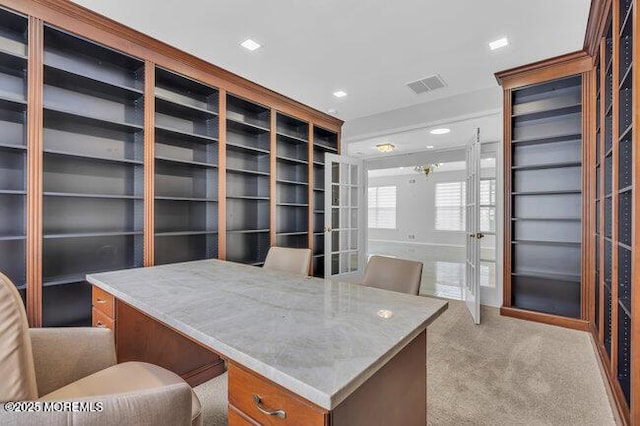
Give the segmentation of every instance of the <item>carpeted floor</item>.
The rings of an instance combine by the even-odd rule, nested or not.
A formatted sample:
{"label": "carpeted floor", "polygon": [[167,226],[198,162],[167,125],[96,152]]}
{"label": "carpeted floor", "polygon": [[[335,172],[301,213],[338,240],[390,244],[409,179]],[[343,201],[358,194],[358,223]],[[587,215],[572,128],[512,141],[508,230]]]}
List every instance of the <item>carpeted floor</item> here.
{"label": "carpeted floor", "polygon": [[[590,341],[586,333],[499,316],[498,309],[482,307],[482,325],[474,326],[463,302],[450,301],[449,309],[428,328],[428,424],[448,426],[485,425],[525,425],[600,426],[615,425],[613,415]],[[204,426],[226,425],[226,379],[218,378],[194,388],[203,403]]]}

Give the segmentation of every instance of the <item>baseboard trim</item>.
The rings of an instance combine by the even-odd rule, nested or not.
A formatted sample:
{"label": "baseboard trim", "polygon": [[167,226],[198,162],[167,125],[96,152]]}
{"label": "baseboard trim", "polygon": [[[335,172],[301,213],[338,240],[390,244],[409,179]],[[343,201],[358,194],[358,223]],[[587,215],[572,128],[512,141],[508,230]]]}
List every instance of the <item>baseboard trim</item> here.
{"label": "baseboard trim", "polygon": [[525,320],[537,322],[583,331],[590,331],[590,322],[585,320],[569,318],[548,314],[529,311],[516,308],[504,306],[500,308],[500,315]]}

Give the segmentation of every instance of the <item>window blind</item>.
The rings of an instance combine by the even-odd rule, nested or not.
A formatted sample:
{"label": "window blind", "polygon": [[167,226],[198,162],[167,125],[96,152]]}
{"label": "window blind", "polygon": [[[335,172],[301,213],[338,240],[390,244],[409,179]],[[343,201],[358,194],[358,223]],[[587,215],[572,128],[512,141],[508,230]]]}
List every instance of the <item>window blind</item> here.
{"label": "window blind", "polygon": [[397,190],[396,186],[382,186],[378,187],[368,187],[368,228],[391,229],[396,229],[396,212]]}
{"label": "window blind", "polygon": [[451,231],[465,231],[465,186],[465,182],[444,182],[442,183],[436,183],[436,187],[435,206],[436,210],[435,225],[436,230]]}

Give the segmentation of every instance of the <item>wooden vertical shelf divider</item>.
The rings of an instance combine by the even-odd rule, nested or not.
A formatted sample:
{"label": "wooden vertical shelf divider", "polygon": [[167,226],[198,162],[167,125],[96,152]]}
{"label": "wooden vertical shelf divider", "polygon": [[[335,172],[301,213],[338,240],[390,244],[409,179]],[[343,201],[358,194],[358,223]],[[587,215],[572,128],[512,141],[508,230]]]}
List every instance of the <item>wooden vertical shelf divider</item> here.
{"label": "wooden vertical shelf divider", "polygon": [[43,167],[43,73],[44,29],[42,20],[30,16],[28,25],[27,114],[27,249],[27,310],[30,326],[35,327],[42,327],[42,205],[43,179],[41,171]]}
{"label": "wooden vertical shelf divider", "polygon": [[155,263],[154,257],[155,249],[155,64],[149,61],[145,61],[145,82],[144,89],[145,93],[144,100],[145,105],[144,138],[144,210],[145,214],[144,219],[144,266],[153,266]]}

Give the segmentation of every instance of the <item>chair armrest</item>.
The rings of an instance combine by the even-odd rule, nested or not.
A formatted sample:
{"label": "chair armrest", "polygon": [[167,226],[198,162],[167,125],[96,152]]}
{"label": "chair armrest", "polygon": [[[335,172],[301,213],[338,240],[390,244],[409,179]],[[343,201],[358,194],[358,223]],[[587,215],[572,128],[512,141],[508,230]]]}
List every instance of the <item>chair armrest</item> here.
{"label": "chair armrest", "polygon": [[[60,412],[5,412],[0,406],[0,424],[6,425],[25,426],[37,425],[48,426],[63,426],[72,425],[95,426],[127,426],[165,425],[188,426],[192,424],[192,390],[185,382],[155,388],[142,390],[134,392],[74,399],[76,412],[68,409]],[[93,407],[93,411],[77,410],[83,407]],[[49,406],[61,407],[52,401],[46,401]],[[45,402],[39,401],[43,409]]]}
{"label": "chair armrest", "polygon": [[39,395],[45,395],[70,383],[116,364],[116,357],[113,333],[109,329],[85,327],[87,328],[34,328],[29,330],[31,339]]}
{"label": "chair armrest", "polygon": [[120,394],[107,395],[103,397],[99,396],[78,400],[82,402],[87,401],[102,402],[102,412],[79,412],[73,413],[73,420],[70,424],[97,426],[114,426],[131,425],[135,426],[154,425],[165,425],[188,426],[192,425],[192,391],[188,383],[178,383],[161,387]]}

